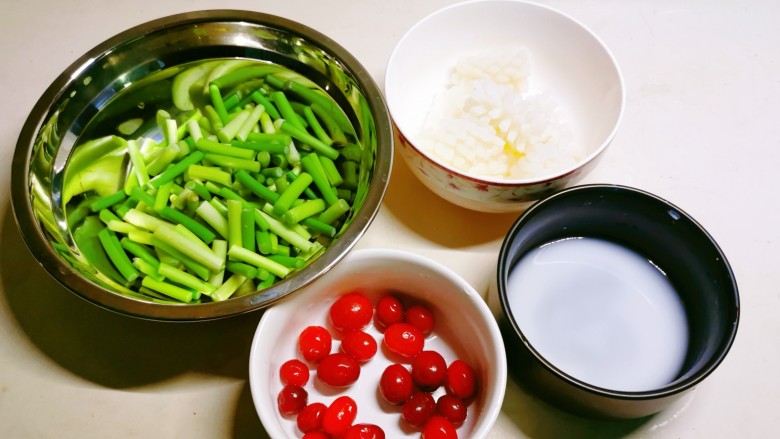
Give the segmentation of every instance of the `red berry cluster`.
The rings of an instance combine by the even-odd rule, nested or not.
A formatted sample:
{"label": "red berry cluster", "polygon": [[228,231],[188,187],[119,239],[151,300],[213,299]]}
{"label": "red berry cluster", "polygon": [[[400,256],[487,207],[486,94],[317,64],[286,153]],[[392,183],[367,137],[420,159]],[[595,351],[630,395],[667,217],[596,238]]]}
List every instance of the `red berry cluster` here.
{"label": "red berry cluster", "polygon": [[[378,390],[389,404],[402,405],[402,417],[411,427],[421,430],[423,439],[442,439],[457,438],[456,428],[463,423],[467,415],[467,405],[476,392],[474,371],[464,362],[456,359],[448,366],[439,352],[424,350],[425,338],[433,332],[434,316],[427,308],[418,305],[406,308],[396,296],[388,295],[380,299],[375,310],[369,300],[361,292],[355,291],[339,297],[330,307],[329,316],[332,326],[342,334],[340,352],[331,353],[333,338],[324,326],[308,326],[298,336],[298,349],[305,361],[316,366],[317,377],[322,383],[335,388],[349,387],[360,377],[360,365],[369,361],[378,351],[377,341],[369,334],[363,331],[371,322],[376,310],[376,327],[384,331],[383,343],[387,350],[411,363],[411,370],[398,363],[390,365],[381,376]],[[298,359],[292,359],[281,365],[279,373],[283,388],[277,396],[278,409],[283,416],[295,416],[298,429],[304,434],[303,439],[337,438],[342,439],[384,439],[385,433],[379,426],[371,424],[353,424],[357,417],[357,403],[348,396],[339,396],[328,406],[320,402],[308,403],[308,394],[304,387],[308,382],[310,374],[308,365]],[[435,400],[431,393],[443,386],[448,392]]]}
{"label": "red berry cluster", "polygon": [[[390,351],[411,363],[411,370],[397,362],[387,367],[380,378],[379,389],[382,396],[388,404],[401,406],[401,416],[409,426],[422,430],[422,439],[442,439],[457,438],[456,427],[461,426],[467,416],[467,406],[476,393],[476,381],[474,371],[462,360],[455,360],[448,367],[443,356],[434,350],[424,350],[424,339],[432,332],[434,325],[433,315],[427,308],[417,305],[405,309],[403,303],[395,296],[389,295],[381,298],[377,305],[376,320],[380,328],[384,328],[384,345]],[[447,393],[442,395],[436,400],[432,394],[443,385]]]}

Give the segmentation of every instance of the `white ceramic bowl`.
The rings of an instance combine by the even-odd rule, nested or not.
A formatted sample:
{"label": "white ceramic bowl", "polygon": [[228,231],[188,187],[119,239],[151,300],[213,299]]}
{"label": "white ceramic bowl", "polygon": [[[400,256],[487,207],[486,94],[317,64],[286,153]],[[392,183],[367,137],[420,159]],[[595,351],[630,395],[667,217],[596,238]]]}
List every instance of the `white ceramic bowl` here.
{"label": "white ceramic bowl", "polygon": [[[625,97],[622,77],[616,62],[607,48],[596,35],[576,20],[546,6],[515,0],[485,0],[467,2],[447,7],[427,16],[411,28],[400,40],[389,59],[385,80],[385,96],[399,139],[400,152],[416,176],[436,194],[462,207],[487,212],[502,212],[523,210],[528,204],[577,181],[590,169],[613,138],[623,113]],[[529,179],[513,180],[474,177],[428,156],[419,146],[420,131],[432,106],[433,98],[444,89],[451,69],[461,55],[478,54],[497,48],[511,49],[525,47],[530,53],[530,89],[532,93],[544,91],[559,107],[560,113],[571,131],[573,141],[582,145],[584,157],[575,165]]]}
{"label": "white ceramic bowl", "polygon": [[[468,418],[458,430],[459,436],[476,439],[486,437],[497,417],[503,401],[507,377],[505,348],[496,321],[482,298],[468,283],[451,270],[436,262],[408,252],[388,249],[365,249],[351,252],[334,268],[312,284],[265,312],[256,331],[251,348],[249,367],[250,386],[253,400],[263,426],[272,438],[294,438],[302,436],[293,418],[286,418],[279,415],[276,399],[282,387],[279,377],[281,363],[293,358],[303,359],[297,351],[297,337],[309,325],[327,326],[328,308],[337,298],[352,288],[361,287],[375,306],[379,297],[390,291],[426,305],[432,310],[436,322],[433,333],[426,339],[425,348],[439,351],[449,363],[458,357],[476,369],[479,393],[468,407]],[[418,438],[420,433],[402,426],[399,407],[391,406],[382,401],[378,389],[379,378],[391,361],[381,349],[381,333],[371,324],[366,331],[375,337],[380,347],[375,357],[362,366],[359,380],[347,389],[336,392],[316,382],[316,370],[310,368],[311,376],[305,388],[309,394],[309,402],[322,402],[326,405],[344,393],[356,400],[358,407],[356,423],[372,423],[383,427],[387,438]],[[330,332],[334,334],[333,352],[340,347],[335,330]]]}

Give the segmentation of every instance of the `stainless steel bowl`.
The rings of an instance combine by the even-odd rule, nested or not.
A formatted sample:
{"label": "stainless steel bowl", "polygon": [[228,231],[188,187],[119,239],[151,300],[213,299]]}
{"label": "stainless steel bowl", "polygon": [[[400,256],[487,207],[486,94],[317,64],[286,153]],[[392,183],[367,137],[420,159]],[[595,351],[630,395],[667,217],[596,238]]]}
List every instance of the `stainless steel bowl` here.
{"label": "stainless steel bowl", "polygon": [[[393,155],[393,140],[389,116],[380,91],[364,67],[342,47],[326,36],[308,27],[280,17],[254,12],[231,10],[212,10],[173,15],[145,23],[114,36],[83,55],[60,75],[48,88],[34,107],[21,132],[13,159],[12,199],[15,218],[27,246],[44,268],[65,287],[93,303],[124,314],[156,320],[206,320],[238,314],[264,307],[307,285],[332,267],[350,250],[365,231],[376,214],[388,184]],[[304,75],[322,87],[343,107],[354,126],[363,146],[361,178],[354,207],[338,236],[324,253],[304,269],[267,289],[222,302],[188,305],[167,305],[148,302],[118,294],[105,285],[81,256],[66,226],[61,194],[64,168],[77,140],[89,122],[122,90],[154,73],[173,67],[208,58],[246,58],[272,61]]]}

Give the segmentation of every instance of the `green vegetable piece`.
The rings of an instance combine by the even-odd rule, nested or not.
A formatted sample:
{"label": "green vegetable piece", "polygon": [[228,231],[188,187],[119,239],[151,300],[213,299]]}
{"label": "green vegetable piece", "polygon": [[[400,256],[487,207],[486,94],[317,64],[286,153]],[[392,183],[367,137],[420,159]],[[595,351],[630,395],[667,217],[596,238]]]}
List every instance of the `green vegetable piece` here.
{"label": "green vegetable piece", "polygon": [[161,185],[158,189],[155,195],[153,205],[153,209],[158,212],[167,206],[168,201],[171,194],[173,183],[174,182],[170,181]]}
{"label": "green vegetable piece", "polygon": [[212,272],[206,267],[199,263],[189,256],[181,252],[173,247],[153,236],[151,237],[151,244],[154,248],[160,261],[168,264],[174,266],[180,263],[184,265],[187,269],[202,279],[209,279]]}
{"label": "green vegetable piece", "polygon": [[206,244],[211,243],[216,236],[215,233],[185,214],[169,207],[164,207],[160,212],[161,217],[167,220],[181,225],[185,227],[193,233]]}
{"label": "green vegetable piece", "polygon": [[217,85],[221,89],[228,89],[253,79],[265,77],[267,75],[280,71],[282,68],[276,65],[270,64],[263,64],[261,65],[252,65],[239,68],[231,72],[225,73],[211,81],[211,84]]}
{"label": "green vegetable piece", "polygon": [[231,246],[228,251],[228,255],[230,259],[246,263],[259,268],[267,270],[271,273],[281,278],[283,278],[287,276],[291,270],[283,265],[257,253],[251,251],[239,246]]}
{"label": "green vegetable piece", "polygon": [[135,187],[131,189],[130,197],[134,199],[138,202],[142,202],[148,206],[153,206],[155,202],[155,197],[146,192],[140,187]]}
{"label": "green vegetable piece", "polygon": [[72,229],[76,226],[86,217],[92,213],[90,206],[93,202],[100,197],[88,197],[78,203],[75,207],[67,207],[67,221],[68,227]]}
{"label": "green vegetable piece", "polygon": [[332,187],[336,187],[340,186],[343,182],[343,178],[340,174],[334,161],[329,158],[324,156],[320,156],[319,158],[323,169]]}
{"label": "green vegetable piece", "polygon": [[239,274],[233,274],[230,278],[221,285],[211,296],[214,301],[221,301],[226,300],[232,296],[235,292],[243,283],[247,278]]}
{"label": "green vegetable piece", "polygon": [[151,290],[158,292],[182,302],[188,303],[193,300],[193,293],[185,289],[163,281],[158,281],[149,276],[147,276],[142,278],[142,285]]}
{"label": "green vegetable piece", "polygon": [[300,130],[305,130],[305,127],[302,122],[302,118],[296,114],[284,93],[280,91],[275,91],[270,94],[272,100],[276,105],[282,118],[289,123],[293,125]]}
{"label": "green vegetable piece", "polygon": [[217,210],[212,204],[207,201],[201,202],[196,210],[196,214],[214,229],[221,236],[226,239],[228,238],[228,222]]}
{"label": "green vegetable piece", "polygon": [[314,133],[317,138],[324,143],[329,145],[333,143],[332,139],[325,130],[319,122],[316,116],[310,106],[305,106],[302,111],[305,118],[309,125],[309,126]]}
{"label": "green vegetable piece", "polygon": [[338,198],[334,189],[330,184],[317,154],[311,153],[301,158],[301,164],[306,171],[312,176],[315,185],[325,200],[328,206],[337,202]]}
{"label": "green vegetable piece", "polygon": [[[254,215],[256,209],[249,207],[242,207],[241,216],[241,242],[243,247],[254,252],[255,248],[255,231],[256,227]],[[251,278],[255,276],[247,276]]]}
{"label": "green vegetable piece", "polygon": [[247,118],[240,127],[235,137],[237,139],[243,141],[247,140],[249,134],[258,124],[262,115],[265,111],[263,105],[256,105],[252,110]]}
{"label": "green vegetable piece", "polygon": [[167,169],[161,174],[150,180],[149,184],[154,188],[158,188],[163,184],[167,182],[172,181],[187,170],[189,166],[193,165],[201,161],[206,155],[200,151],[196,151],[191,153],[183,159]]}
{"label": "green vegetable piece", "polygon": [[149,182],[149,175],[147,169],[146,164],[140,151],[140,148],[136,140],[131,139],[127,141],[127,148],[133,167],[133,172],[135,175],[139,184],[144,185]]}
{"label": "green vegetable piece", "polygon": [[122,202],[126,197],[126,193],[122,190],[96,200],[90,205],[90,210],[93,212],[97,212],[115,205],[116,204]]}
{"label": "green vegetable piece", "polygon": [[290,164],[289,163],[287,157],[283,154],[275,154],[271,156],[271,160],[270,164],[276,167],[282,168],[284,173],[284,169],[288,168]]}
{"label": "green vegetable piece", "polygon": [[290,246],[279,243],[271,256],[275,255],[278,256],[288,256],[288,258],[291,254],[291,250]]}
{"label": "green vegetable piece", "polygon": [[278,167],[270,167],[268,168],[262,169],[261,173],[264,177],[269,178],[273,178],[275,179],[283,176],[284,174],[284,170]]}
{"label": "green vegetable piece", "polygon": [[304,130],[292,124],[288,120],[284,120],[280,125],[280,130],[288,134],[293,138],[309,146],[317,152],[335,161],[339,156],[339,152],[329,145],[326,144],[314,137]]}
{"label": "green vegetable piece", "polygon": [[[264,279],[262,279],[260,283],[256,286],[258,290],[262,290],[267,288],[271,286],[277,282],[277,279],[275,275],[269,274],[269,276]],[[259,275],[258,273],[258,278],[260,278]]]}
{"label": "green vegetable piece", "polygon": [[216,287],[204,281],[193,275],[174,267],[164,263],[160,263],[157,270],[159,274],[173,282],[190,288],[204,294],[209,295],[215,291]]}
{"label": "green vegetable piece", "polygon": [[202,138],[195,143],[197,149],[206,153],[211,153],[248,160],[253,160],[256,154],[254,150],[239,148],[231,145],[218,142],[204,138]]}
{"label": "green vegetable piece", "polygon": [[243,125],[249,118],[251,114],[251,110],[246,109],[242,110],[226,123],[222,129],[218,131],[217,136],[221,142],[228,143],[234,139]]}
{"label": "green vegetable piece", "polygon": [[191,120],[186,123],[187,130],[190,135],[188,139],[195,143],[199,140],[203,138],[203,133],[200,125],[197,121]]}
{"label": "green vegetable piece", "polygon": [[306,265],[306,261],[304,259],[300,258],[282,255],[269,255],[268,258],[273,261],[281,264],[291,269],[298,269],[302,268]]}
{"label": "green vegetable piece", "polygon": [[247,278],[239,287],[234,293],[231,297],[240,297],[255,292],[257,289],[255,282],[253,278]]}
{"label": "green vegetable piece", "polygon": [[178,144],[172,144],[161,149],[159,153],[150,160],[147,161],[147,171],[150,176],[157,176],[163,172],[167,167],[177,159],[181,150]]}
{"label": "green vegetable piece", "polygon": [[178,127],[177,123],[175,119],[170,118],[165,121],[165,125],[162,127],[164,135],[164,139],[166,140],[168,145],[172,145],[176,143],[180,140],[178,134]]}
{"label": "green vegetable piece", "polygon": [[331,225],[335,223],[339,219],[342,217],[349,211],[350,207],[349,203],[343,199],[339,199],[337,202],[327,207],[325,211],[320,214],[316,219],[326,224]]}
{"label": "green vegetable piece", "polygon": [[199,200],[197,195],[191,190],[185,187],[182,191],[174,195],[171,202],[171,206],[176,209],[182,211],[187,211],[190,201],[198,202]]}
{"label": "green vegetable piece", "polygon": [[259,162],[252,160],[248,160],[217,154],[205,154],[204,160],[221,167],[228,168],[235,170],[245,170],[251,172],[260,172],[261,166]]}
{"label": "green vegetable piece", "polygon": [[185,187],[186,189],[190,189],[192,191],[200,198],[208,201],[211,200],[212,196],[211,194],[201,182],[194,180],[190,180],[186,182]]}
{"label": "green vegetable piece", "polygon": [[127,222],[137,227],[154,232],[159,228],[171,225],[165,221],[135,209],[129,209],[124,216],[123,219]]}
{"label": "green vegetable piece", "polygon": [[293,202],[298,199],[313,181],[313,180],[310,174],[304,172],[297,176],[281,194],[273,205],[273,210],[275,214],[282,215],[289,210]]}
{"label": "green vegetable piece", "polygon": [[303,236],[295,230],[264,212],[257,210],[258,214],[263,217],[265,221],[269,224],[269,230],[289,243],[294,246],[300,251],[305,253],[312,249],[313,245],[309,240],[309,236]]}
{"label": "green vegetable piece", "polygon": [[243,204],[247,203],[243,198],[230,189],[225,187],[223,187],[218,189],[217,195],[227,200],[234,200],[239,201]]}
{"label": "green vegetable piece", "polygon": [[227,214],[228,230],[228,248],[235,246],[243,246],[242,231],[242,213],[243,205],[241,201],[230,199],[226,201],[228,216]]}
{"label": "green vegetable piece", "polygon": [[137,257],[132,259],[132,263],[135,268],[146,276],[152,277],[155,281],[163,281],[165,280],[164,276],[160,275],[155,267],[144,260]]}
{"label": "green vegetable piece", "polygon": [[277,193],[281,193],[285,191],[290,184],[286,177],[280,175],[279,177],[273,176],[269,176],[266,181],[270,183],[275,189]]}
{"label": "green vegetable piece", "polygon": [[113,221],[121,221],[121,219],[109,210],[108,209],[104,209],[98,212],[98,218],[106,225]]}
{"label": "green vegetable piece", "polygon": [[[131,171],[127,176],[123,190],[127,196],[132,193],[132,189],[140,186],[137,176]],[[127,198],[117,206],[113,206],[115,210],[127,202]],[[129,198],[131,200],[133,198]]]}
{"label": "green vegetable piece", "polygon": [[338,197],[348,202],[353,200],[353,193],[351,190],[341,187],[337,189],[337,193]]}
{"label": "green vegetable piece", "polygon": [[267,111],[261,115],[260,122],[261,132],[268,134],[273,134],[277,131],[272,120]]}
{"label": "green vegetable piece", "polygon": [[258,270],[256,267],[244,263],[233,261],[229,261],[227,264],[226,269],[232,273],[241,275],[247,278],[255,278],[257,274]]}
{"label": "green vegetable piece", "polygon": [[343,187],[354,190],[358,188],[359,182],[359,178],[358,174],[359,172],[357,163],[353,161],[345,161],[342,163]]}
{"label": "green vegetable piece", "polygon": [[235,175],[236,179],[245,187],[251,191],[260,198],[269,202],[274,203],[278,200],[279,194],[267,188],[255,179],[244,170],[239,170]]}
{"label": "green vegetable piece", "polygon": [[[205,166],[197,164],[194,164],[189,166],[185,174],[185,179],[195,179],[205,181],[209,181],[221,184],[227,186],[231,185],[233,181],[231,174],[217,167],[209,166]],[[203,186],[208,190],[208,186]]]}
{"label": "green vegetable piece", "polygon": [[129,136],[139,129],[143,123],[143,118],[132,118],[120,123],[117,127],[117,131],[121,134],[125,136]]}
{"label": "green vegetable piece", "polygon": [[256,208],[254,212],[255,222],[256,226],[261,230],[269,230],[270,226],[268,222],[265,219],[265,218],[260,215],[258,210]]}
{"label": "green vegetable piece", "polygon": [[334,118],[331,116],[330,112],[321,106],[315,103],[310,105],[310,107],[315,114],[324,126],[324,127],[328,132],[333,143],[343,144],[347,143],[346,135]]}
{"label": "green vegetable piece", "polygon": [[206,117],[211,127],[210,131],[215,133],[222,129],[224,125],[220,116],[214,107],[210,105],[205,105],[204,110]]}
{"label": "green vegetable piece", "polygon": [[89,264],[97,270],[97,277],[107,282],[123,286],[128,282],[118,271],[108,257],[98,237],[99,232],[106,229],[96,216],[90,215],[85,218],[82,224],[73,233],[74,241]]}
{"label": "green vegetable piece", "polygon": [[[318,198],[316,194],[311,188],[312,187],[308,186],[304,189],[303,194],[305,196],[309,199],[313,199]],[[298,176],[296,173],[292,171],[288,171],[285,175],[286,179],[290,182],[293,182]]]}
{"label": "green vegetable piece", "polygon": [[271,154],[284,154],[288,153],[291,139],[288,135],[283,135],[286,139],[280,139],[272,138],[266,139],[260,136],[266,133],[261,133],[253,132],[248,134],[247,141],[234,140],[231,145],[238,148],[248,149],[256,152],[266,151]]}
{"label": "green vegetable piece", "polygon": [[110,135],[87,141],[76,147],[68,161],[68,165],[66,169],[66,180],[81,173],[84,169],[89,168],[98,160],[110,156],[122,156],[126,147],[126,141],[118,136]]}
{"label": "green vegetable piece", "polygon": [[75,172],[75,168],[68,167],[66,170],[65,181],[62,194],[63,198],[63,203],[67,204],[74,196],[87,192],[92,191],[96,192],[98,196],[104,197],[113,194],[120,189],[120,185],[123,172],[123,165],[124,161],[122,155],[109,155],[102,158],[97,159],[89,165],[85,164],[79,172]]}
{"label": "green vegetable piece", "polygon": [[142,245],[133,241],[126,237],[123,237],[120,241],[120,246],[128,252],[132,254],[138,258],[144,261],[156,269],[159,265],[159,261],[154,255],[151,251]]}
{"label": "green vegetable piece", "polygon": [[[217,79],[234,71],[254,63],[254,61],[243,59],[229,59],[218,61],[218,64],[209,73],[205,83],[206,88],[212,85],[218,85],[219,83]],[[207,94],[207,89],[204,88],[203,92]],[[219,88],[222,89],[221,85]]]}
{"label": "green vegetable piece", "polygon": [[270,236],[271,232],[267,230],[256,231],[256,236],[257,250],[262,254],[266,255],[272,253],[272,244]]}
{"label": "green vegetable piece", "polygon": [[107,225],[108,229],[116,233],[126,234],[130,234],[132,232],[138,232],[142,231],[142,230],[130,224],[120,220],[118,221],[110,221]]}
{"label": "green vegetable piece", "polygon": [[175,106],[182,111],[188,111],[194,109],[194,105],[191,96],[191,91],[198,82],[204,80],[208,74],[219,62],[216,61],[212,62],[208,62],[192,67],[177,75],[174,79],[172,85],[172,99]]}
{"label": "green vegetable piece", "polygon": [[128,283],[135,281],[140,275],[137,269],[133,266],[131,261],[122,248],[118,239],[114,233],[110,229],[105,228],[98,233],[98,237],[108,257],[115,267]]}
{"label": "green vegetable piece", "polygon": [[348,144],[343,147],[340,151],[341,155],[345,160],[354,162],[359,163],[361,162],[362,151],[359,145],[355,144]]}
{"label": "green vegetable piece", "polygon": [[313,217],[308,217],[301,220],[301,224],[308,228],[308,229],[312,231],[331,238],[335,236],[337,232],[334,227],[319,220]]}
{"label": "green vegetable piece", "polygon": [[319,106],[332,118],[342,131],[348,132],[352,129],[351,124],[346,116],[336,102],[330,97],[320,91],[308,87],[294,80],[290,80],[284,83],[284,88],[292,92],[312,105],[312,109],[316,111],[314,107]]}
{"label": "green vegetable piece", "polygon": [[311,217],[324,211],[326,207],[325,201],[323,199],[317,198],[319,199],[307,200],[301,204],[291,208],[284,213],[283,217],[286,223],[291,224],[296,224],[302,221],[303,219]]}
{"label": "green vegetable piece", "polygon": [[232,93],[223,100],[224,106],[225,104],[226,111],[230,112],[233,108],[238,107],[241,101],[241,100],[237,93],[233,92],[235,93]]}
{"label": "green vegetable piece", "polygon": [[202,265],[212,271],[217,271],[223,268],[224,260],[218,259],[204,242],[193,239],[182,233],[177,229],[171,226],[159,227],[154,231],[154,237],[178,251],[187,255],[196,262]]}
{"label": "green vegetable piece", "polygon": [[219,89],[216,85],[209,85],[209,93],[212,103],[214,109],[223,128],[217,131],[221,132],[225,125],[227,125],[229,121],[227,111]]}
{"label": "green vegetable piece", "polygon": [[203,251],[210,254],[212,253],[211,247],[200,239],[197,235],[182,225],[178,224],[174,226],[176,232],[180,233],[200,246]]}
{"label": "green vegetable piece", "polygon": [[280,90],[284,89],[285,80],[281,77],[274,75],[270,75],[265,79],[265,84],[269,86],[268,88],[272,90]]}
{"label": "green vegetable piece", "polygon": [[[223,240],[214,240],[212,243],[212,250],[216,256],[222,260],[225,260],[227,257],[227,241]],[[209,283],[218,287],[221,286],[224,280],[225,269],[213,273],[208,279]],[[213,298],[213,292],[212,295]]]}
{"label": "green vegetable piece", "polygon": [[258,105],[262,105],[265,109],[269,116],[275,120],[281,118],[281,116],[278,110],[274,104],[267,98],[258,91],[254,91],[250,96]]}

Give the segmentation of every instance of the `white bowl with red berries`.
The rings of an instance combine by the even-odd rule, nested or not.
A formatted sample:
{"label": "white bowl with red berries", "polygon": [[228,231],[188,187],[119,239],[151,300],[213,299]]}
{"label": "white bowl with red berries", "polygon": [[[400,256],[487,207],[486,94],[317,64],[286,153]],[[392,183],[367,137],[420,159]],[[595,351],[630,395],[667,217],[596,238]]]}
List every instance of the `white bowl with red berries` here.
{"label": "white bowl with red berries", "polygon": [[388,249],[365,249],[353,251],[328,273],[290,298],[266,311],[259,324],[251,348],[249,370],[252,397],[263,426],[272,438],[339,439],[420,438],[429,439],[474,438],[486,437],[497,417],[503,401],[507,377],[505,349],[497,323],[483,299],[465,280],[444,265],[410,252]]}

